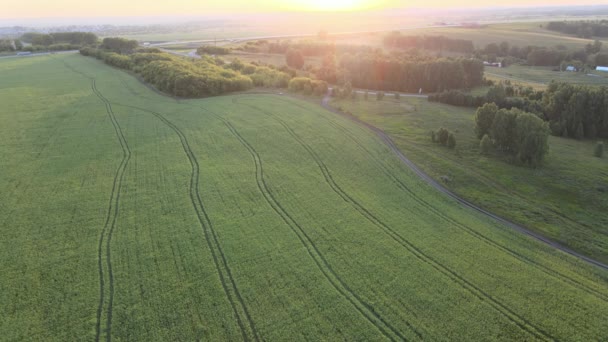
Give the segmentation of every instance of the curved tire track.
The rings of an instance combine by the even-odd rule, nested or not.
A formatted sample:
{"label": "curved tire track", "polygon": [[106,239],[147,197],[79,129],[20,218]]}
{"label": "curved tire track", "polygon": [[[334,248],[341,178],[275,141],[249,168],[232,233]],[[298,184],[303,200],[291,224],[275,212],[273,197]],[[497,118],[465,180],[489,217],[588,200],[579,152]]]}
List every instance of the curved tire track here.
{"label": "curved tire track", "polygon": [[[217,115],[213,114],[226,125],[228,129],[246,149],[254,159],[256,182],[259,190],[268,204],[275,212],[290,228],[296,235],[321,272],[336,290],[339,293],[346,299],[372,324],[386,337],[393,341],[400,340],[407,340],[406,337],[393,327],[380,316],[371,305],[367,303],[353,291],[349,287],[335,272],[331,267],[325,258],[320,252],[312,240],[304,230],[280,204],[269,189],[264,176],[262,161],[258,153],[238,132],[228,121]],[[418,338],[423,339],[421,334],[407,323],[411,330]]]}
{"label": "curved tire track", "polygon": [[349,203],[363,216],[424,263],[426,263],[453,281],[461,285],[463,288],[482,301],[488,303],[489,305],[523,330],[538,338],[546,340],[556,340],[547,333],[516,313],[505,305],[460,275],[421,250],[391,228],[359,203],[339,186],[334,180],[328,168],[314,150],[295,133],[284,121],[273,114],[251,105],[246,105],[272,117],[283,126],[286,130],[311,156],[321,171],[328,185],[345,201]]}
{"label": "curved tire track", "polygon": [[[122,148],[123,154],[123,158],[116,172],[112,192],[107,218],[99,240],[98,253],[99,265],[101,266],[101,252],[105,233],[107,230],[106,244],[105,242],[106,263],[109,287],[109,296],[106,311],[106,341],[111,341],[112,315],[114,296],[114,278],[111,257],[111,242],[117,219],[119,212],[119,203],[121,190],[127,165],[131,157],[131,152],[121,127],[114,114],[111,104],[101,93],[97,88],[95,79],[92,79],[92,89],[95,94],[104,104]],[[97,313],[96,341],[99,341],[100,337],[101,316],[104,304],[104,277],[103,266],[99,269],[100,279],[100,300]],[[111,224],[108,230],[108,224],[111,220]]]}
{"label": "curved tire track", "polygon": [[[248,341],[252,339],[256,341],[260,341],[260,336],[251,317],[248,309],[237,286],[213,225],[204,207],[199,190],[200,166],[183,132],[160,113],[143,108],[129,105],[118,104],[122,106],[135,109],[146,112],[153,115],[177,134],[180,140],[183,150],[187,157],[191,165],[190,194],[190,199],[204,234],[208,247],[211,251],[215,266],[219,276],[222,287],[229,301],[232,308],[244,340]],[[248,326],[243,322],[247,322]]]}
{"label": "curved tire track", "polygon": [[579,253],[541,235],[496,215],[460,197],[443,186],[426,174],[404,155],[398,148],[389,136],[382,130],[374,126],[351,115],[346,114],[331,107],[328,102],[330,97],[326,96],[322,102],[322,106],[329,111],[346,118],[374,132],[396,155],[399,159],[415,173],[420,178],[438,191],[457,201],[462,205],[482,214],[514,230],[531,237],[547,245],[600,268],[608,271],[608,265]]}
{"label": "curved tire track", "polygon": [[[111,104],[96,87],[96,79],[74,68],[62,59],[61,61],[66,68],[90,80],[92,92],[104,103],[106,111],[114,129],[117,137],[121,146],[123,156],[114,176],[112,189],[105,222],[99,237],[98,244],[98,253],[99,291],[99,301],[96,314],[95,341],[100,341],[102,331],[101,329],[104,306],[106,306],[106,326],[105,333],[106,341],[111,341],[112,317],[112,311],[114,299],[114,277],[111,258],[111,244],[112,238],[119,212],[119,207],[120,195],[127,165],[131,157],[131,152],[121,127],[113,111]],[[105,256],[109,289],[107,306],[105,302],[106,284],[103,261],[104,255],[104,245],[105,247]]]}
{"label": "curved tire track", "polygon": [[[426,207],[438,216],[451,223],[462,230],[485,243],[498,249],[536,268],[546,274],[562,281],[576,288],[586,292],[605,302],[608,302],[608,295],[605,294],[557,270],[552,269],[510,248],[499,243],[467,226],[443,213],[428,202],[420,197],[398,178],[377,158],[375,154],[368,149],[355,138],[355,134],[352,131],[338,123],[324,116],[320,116],[337,129],[343,131],[349,138],[372,158],[385,175],[391,179],[396,186],[411,195],[411,197],[423,206]],[[311,109],[293,102],[281,99],[281,101],[297,106],[307,111]],[[234,99],[233,103],[238,103]]]}

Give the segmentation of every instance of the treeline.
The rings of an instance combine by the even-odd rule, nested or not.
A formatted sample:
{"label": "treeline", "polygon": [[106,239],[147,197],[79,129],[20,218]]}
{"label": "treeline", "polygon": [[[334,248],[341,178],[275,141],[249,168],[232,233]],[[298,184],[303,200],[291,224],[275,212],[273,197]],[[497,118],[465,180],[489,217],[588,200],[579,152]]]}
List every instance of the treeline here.
{"label": "treeline", "polygon": [[549,123],[553,134],[558,136],[571,137],[579,139],[584,138],[588,138],[593,139],[599,137],[604,138],[608,138],[608,88],[603,86],[599,87],[576,85],[564,83],[551,82],[544,94],[543,101],[543,111],[544,117]]}
{"label": "treeline", "polygon": [[608,37],[608,20],[602,20],[600,21],[557,21],[549,22],[546,27],[547,29],[571,35],[575,35],[581,38],[604,37]]}
{"label": "treeline", "polygon": [[23,46],[23,45],[19,39],[14,40],[10,39],[0,39],[0,52],[7,52],[18,51],[22,50]]}
{"label": "treeline", "polygon": [[265,87],[287,87],[292,76],[288,73],[270,67],[244,63],[237,60],[226,65],[220,60],[205,56],[200,59],[187,59],[162,52],[157,49],[131,49],[132,45],[129,41],[119,38],[106,38],[99,48],[84,48],[80,50],[82,55],[95,57],[110,65],[134,72],[161,91],[180,97],[200,97],[250,89],[254,86]]}
{"label": "treeline", "polygon": [[429,95],[428,101],[433,102],[437,102],[464,107],[479,107],[487,103],[495,103],[500,109],[510,109],[515,108],[540,115],[543,115],[543,109],[542,100],[544,95],[544,91],[534,91],[531,87],[513,86],[509,80],[496,84],[492,84],[486,93],[482,95],[475,95],[458,90],[454,90],[446,91]]}
{"label": "treeline", "polygon": [[600,52],[602,46],[601,42],[597,41],[588,44],[583,48],[575,50],[570,50],[564,46],[546,47],[529,45],[523,47],[511,45],[507,41],[499,43],[491,43],[476,51],[475,55],[479,58],[489,62],[495,62],[500,59],[503,63],[503,67],[518,62],[523,62],[529,65],[536,66],[558,66],[564,62],[569,62],[574,63],[578,61],[584,64],[589,64],[589,62],[593,62],[591,57]]}
{"label": "treeline", "polygon": [[213,55],[226,55],[230,53],[231,49],[224,47],[205,45],[206,46],[202,46],[197,49],[197,54],[200,55],[208,54]]}
{"label": "treeline", "polygon": [[332,42],[320,41],[313,41],[307,40],[294,42],[285,40],[284,41],[272,42],[266,40],[250,41],[238,49],[248,52],[261,53],[286,54],[290,50],[297,50],[304,56],[324,56],[330,54],[353,53],[367,53],[374,52],[378,50],[369,46],[363,45],[341,44],[336,44]]}
{"label": "treeline", "polygon": [[464,53],[474,53],[474,46],[472,40],[453,39],[442,36],[409,36],[403,35],[399,32],[390,32],[383,40],[384,46],[388,47],[406,49],[422,49],[440,51],[448,51]]}
{"label": "treeline", "polygon": [[[458,59],[435,59],[417,60],[391,57],[380,54],[344,54],[340,61],[338,78],[349,80],[354,87],[390,91],[417,92],[421,89],[425,92],[437,92],[452,89],[471,88],[482,84],[484,66],[480,60],[462,58]],[[322,80],[325,75],[319,75]]]}
{"label": "treeline", "polygon": [[548,139],[549,131],[548,124],[534,114],[524,112],[518,109],[500,109],[493,103],[489,103],[477,109],[475,117],[475,131],[480,142],[481,151],[487,154],[492,147],[505,154],[515,158],[516,161],[532,166],[537,166],[548,152]]}
{"label": "treeline", "polygon": [[78,46],[90,46],[98,44],[98,38],[95,34],[88,32],[56,32],[54,33],[45,34],[37,33],[25,33],[21,38],[22,41],[35,45],[46,46],[46,47],[57,44],[68,44]]}

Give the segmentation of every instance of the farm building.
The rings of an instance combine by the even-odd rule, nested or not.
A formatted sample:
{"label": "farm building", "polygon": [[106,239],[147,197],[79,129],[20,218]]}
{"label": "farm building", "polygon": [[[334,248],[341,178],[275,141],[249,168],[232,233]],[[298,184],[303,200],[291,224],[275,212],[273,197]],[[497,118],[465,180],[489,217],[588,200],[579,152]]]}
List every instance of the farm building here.
{"label": "farm building", "polygon": [[575,72],[578,71],[576,67],[571,65],[570,65],[566,67],[565,71]]}
{"label": "farm building", "polygon": [[596,69],[596,71],[601,71],[608,72],[608,66],[597,66]]}
{"label": "farm building", "polygon": [[488,66],[501,68],[502,66],[502,62],[491,62],[485,61],[483,62],[484,66]]}

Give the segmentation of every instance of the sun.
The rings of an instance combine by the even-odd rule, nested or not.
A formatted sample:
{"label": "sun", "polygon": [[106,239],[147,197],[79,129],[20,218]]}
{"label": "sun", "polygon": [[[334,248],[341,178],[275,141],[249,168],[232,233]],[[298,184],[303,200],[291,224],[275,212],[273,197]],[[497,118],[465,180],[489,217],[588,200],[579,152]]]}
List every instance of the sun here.
{"label": "sun", "polygon": [[306,0],[304,1],[297,1],[306,9],[316,11],[351,11],[363,9],[369,5],[370,1],[368,0]]}

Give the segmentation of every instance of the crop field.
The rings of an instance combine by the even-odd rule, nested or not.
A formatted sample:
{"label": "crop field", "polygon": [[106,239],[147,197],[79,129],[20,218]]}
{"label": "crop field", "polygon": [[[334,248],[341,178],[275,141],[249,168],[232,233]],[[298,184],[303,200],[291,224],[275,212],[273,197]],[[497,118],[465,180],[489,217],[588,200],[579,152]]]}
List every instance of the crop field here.
{"label": "crop field", "polygon": [[608,85],[608,73],[595,71],[585,72],[567,72],[553,71],[551,67],[536,67],[528,66],[512,65],[505,68],[492,68],[486,67],[485,72],[486,77],[492,77],[508,79],[518,82],[529,82],[539,84],[547,84],[553,80],[560,82],[564,82],[576,84],[597,85]]}
{"label": "crop field", "polygon": [[[432,28],[425,28],[414,30],[403,31],[403,34],[412,35],[442,35],[450,38],[472,40],[476,48],[481,48],[490,43],[498,43],[506,41],[511,45],[524,46],[530,45],[552,47],[558,45],[562,45],[572,49],[583,48],[586,44],[593,43],[593,39],[586,39],[564,35],[557,32],[547,30],[542,27],[547,22],[523,22],[511,23],[491,24],[475,28],[458,27]],[[603,38],[599,38],[604,44],[608,44]]]}
{"label": "crop field", "polygon": [[465,341],[608,340],[608,273],[529,238],[464,207],[430,187],[409,170],[377,136],[365,128],[315,104],[279,95],[245,94],[194,100],[178,100],[160,95],[126,73],[77,54],[0,60],[0,157],[2,168],[0,175],[0,328],[3,340],[148,340],[270,340],[450,340]]}
{"label": "crop field", "polygon": [[[479,142],[474,133],[474,121],[475,109],[463,108],[429,102],[425,99],[403,98],[399,100],[367,101],[335,100],[332,105],[353,113],[357,117],[382,129],[390,135],[400,150],[428,174],[439,180],[445,175],[451,180],[444,185],[464,198],[506,218],[538,232],[575,250],[608,263],[608,229],[608,197],[608,159],[593,157],[594,141],[581,141],[553,136],[549,136],[549,153],[541,167],[534,169],[511,164],[506,158],[499,155],[486,156],[480,155]],[[457,144],[456,149],[452,150],[432,143],[429,132],[444,127],[455,133]]]}

